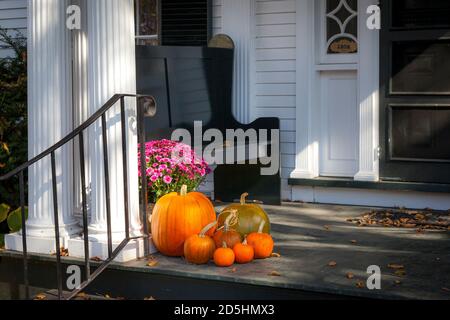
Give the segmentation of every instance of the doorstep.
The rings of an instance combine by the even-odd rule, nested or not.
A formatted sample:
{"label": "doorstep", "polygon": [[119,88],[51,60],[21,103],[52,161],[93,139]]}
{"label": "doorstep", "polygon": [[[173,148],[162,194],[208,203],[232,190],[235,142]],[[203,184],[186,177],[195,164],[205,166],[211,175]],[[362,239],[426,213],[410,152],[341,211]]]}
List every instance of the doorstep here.
{"label": "doorstep", "polygon": [[358,181],[347,178],[341,178],[320,177],[320,178],[308,179],[288,178],[288,184],[292,186],[308,186],[312,187],[335,188],[365,189],[374,190],[401,191],[429,192],[434,193],[450,193],[450,184],[423,183],[407,182],[379,181],[380,182]]}

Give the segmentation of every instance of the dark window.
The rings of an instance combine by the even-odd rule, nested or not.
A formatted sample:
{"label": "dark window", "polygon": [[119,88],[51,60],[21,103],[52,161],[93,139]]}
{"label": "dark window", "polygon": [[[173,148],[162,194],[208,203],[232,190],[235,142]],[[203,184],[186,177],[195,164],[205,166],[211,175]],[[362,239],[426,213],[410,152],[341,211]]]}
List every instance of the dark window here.
{"label": "dark window", "polygon": [[444,161],[450,161],[450,107],[445,107],[435,108],[415,106],[413,107],[399,106],[391,108],[391,114],[392,158],[417,160],[423,159],[427,160]]}
{"label": "dark window", "polygon": [[392,93],[405,93],[414,94],[418,93],[425,94],[450,94],[450,41],[410,41],[394,42],[392,49],[392,80],[391,87]]}
{"label": "dark window", "polygon": [[392,26],[396,28],[416,28],[439,27],[446,27],[450,26],[450,0],[429,0],[425,1],[421,0],[396,0],[392,2]]}
{"label": "dark window", "polygon": [[209,5],[210,1],[206,0],[162,0],[161,7],[162,23],[161,21],[162,44],[165,45],[192,46],[206,46],[210,35],[210,27],[208,15],[210,14],[210,10]]}
{"label": "dark window", "polygon": [[135,0],[136,34],[137,44],[142,45],[205,46],[206,46],[210,37],[211,25],[209,16],[211,12],[210,7],[210,0]]}

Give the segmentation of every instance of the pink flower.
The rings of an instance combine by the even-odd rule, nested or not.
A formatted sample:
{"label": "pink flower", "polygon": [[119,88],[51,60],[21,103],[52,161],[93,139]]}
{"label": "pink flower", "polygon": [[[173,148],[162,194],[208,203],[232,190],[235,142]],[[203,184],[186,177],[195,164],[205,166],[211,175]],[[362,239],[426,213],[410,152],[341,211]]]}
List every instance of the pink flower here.
{"label": "pink flower", "polygon": [[152,182],[156,182],[158,179],[159,178],[158,175],[152,175],[150,179]]}
{"label": "pink flower", "polygon": [[171,183],[173,179],[169,176],[165,175],[163,179],[164,183],[169,184]]}

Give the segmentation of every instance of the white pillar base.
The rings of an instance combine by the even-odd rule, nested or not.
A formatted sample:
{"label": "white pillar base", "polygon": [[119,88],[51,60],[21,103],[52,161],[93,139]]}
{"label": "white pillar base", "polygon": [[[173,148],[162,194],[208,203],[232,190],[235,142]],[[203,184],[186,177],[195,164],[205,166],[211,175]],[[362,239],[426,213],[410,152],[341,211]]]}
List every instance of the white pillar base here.
{"label": "white pillar base", "polygon": [[[54,237],[45,237],[27,236],[27,252],[31,253],[46,254],[52,254],[56,253],[56,242]],[[22,234],[19,232],[17,233],[5,235],[5,249],[7,250],[23,252],[22,238]],[[60,243],[61,247],[67,248],[69,237],[60,237]]]}
{"label": "white pillar base", "polygon": [[[136,240],[132,240],[123,248],[114,261],[117,262],[126,262],[136,260],[144,257],[144,241],[149,241],[149,251],[151,255],[157,252],[157,251],[151,239],[138,239]],[[108,258],[108,247],[107,236],[103,234],[99,235],[89,236],[89,252],[90,258],[95,257],[105,260]],[[82,237],[69,239],[68,243],[69,257],[84,258],[84,241]],[[113,244],[113,251],[118,247],[124,238],[119,239],[113,239],[112,246]]]}
{"label": "white pillar base", "polygon": [[314,172],[305,170],[297,169],[290,173],[290,178],[295,179],[313,179],[318,177]]}
{"label": "white pillar base", "polygon": [[355,181],[363,181],[374,182],[378,182],[379,180],[379,178],[377,174],[373,172],[365,172],[361,171],[357,173],[354,178]]}

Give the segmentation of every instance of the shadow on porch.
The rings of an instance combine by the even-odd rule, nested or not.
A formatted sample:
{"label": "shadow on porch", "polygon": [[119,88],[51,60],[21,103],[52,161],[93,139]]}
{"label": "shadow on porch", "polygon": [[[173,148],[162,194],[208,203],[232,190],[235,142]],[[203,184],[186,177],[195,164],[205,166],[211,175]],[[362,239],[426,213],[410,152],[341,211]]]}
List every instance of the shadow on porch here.
{"label": "shadow on porch", "polygon": [[[87,292],[93,294],[107,294],[111,296],[138,299],[152,296],[158,299],[268,299],[331,298],[422,299],[450,299],[450,255],[449,232],[429,231],[418,233],[413,229],[404,229],[377,227],[360,227],[345,220],[355,218],[371,209],[359,207],[285,203],[281,206],[265,206],[272,222],[272,233],[275,240],[275,252],[280,253],[281,257],[258,261],[248,265],[235,265],[229,268],[217,268],[211,263],[204,266],[190,265],[181,258],[171,258],[156,254],[154,258],[157,264],[149,268],[146,259],[124,263],[113,263],[108,270],[92,283]],[[0,254],[0,284],[3,292],[10,292],[11,296],[19,296],[21,289],[21,255],[5,251]],[[32,258],[31,286],[42,288],[54,289],[54,257],[35,254]],[[381,290],[370,290],[366,288],[367,268],[374,264],[381,268]],[[76,264],[82,265],[84,261],[64,256],[63,261],[65,265]],[[396,270],[389,268],[389,264],[403,265],[405,275],[396,274]],[[328,265],[332,261],[337,263],[334,267]],[[349,272],[354,276],[349,279]]]}

